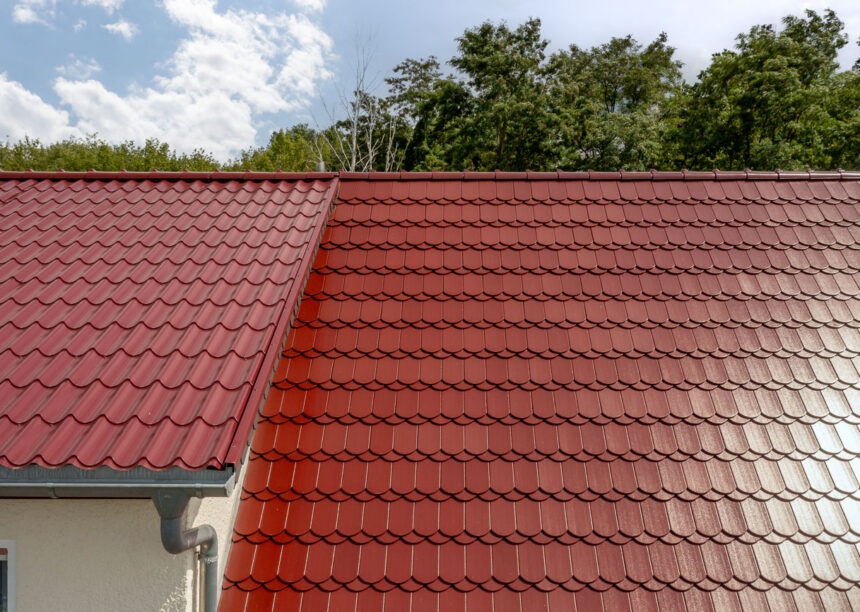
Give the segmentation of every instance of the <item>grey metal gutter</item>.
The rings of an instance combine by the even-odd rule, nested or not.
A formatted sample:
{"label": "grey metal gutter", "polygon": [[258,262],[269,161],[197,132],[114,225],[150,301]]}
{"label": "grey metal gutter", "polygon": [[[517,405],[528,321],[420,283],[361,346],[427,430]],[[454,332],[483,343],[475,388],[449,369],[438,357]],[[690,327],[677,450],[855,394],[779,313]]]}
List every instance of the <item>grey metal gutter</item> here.
{"label": "grey metal gutter", "polygon": [[231,495],[236,479],[234,467],[229,465],[224,469],[189,470],[177,467],[159,470],[138,467],[127,470],[119,470],[108,467],[85,469],[69,466],[50,468],[34,465],[19,468],[0,467],[0,498],[151,498],[157,491],[166,490],[183,492],[191,497],[227,497]]}

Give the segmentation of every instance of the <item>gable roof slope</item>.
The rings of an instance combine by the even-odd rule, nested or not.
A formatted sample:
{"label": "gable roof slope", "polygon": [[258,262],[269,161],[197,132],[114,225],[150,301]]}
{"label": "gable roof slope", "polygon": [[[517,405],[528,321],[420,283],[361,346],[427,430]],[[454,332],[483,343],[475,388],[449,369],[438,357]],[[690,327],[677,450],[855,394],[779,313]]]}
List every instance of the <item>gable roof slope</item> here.
{"label": "gable roof slope", "polygon": [[847,173],[435,174],[341,175],[341,190],[255,433],[221,601],[222,610],[786,610],[844,610],[860,608],[860,467],[860,330],[860,176]]}
{"label": "gable roof slope", "polygon": [[158,469],[220,467],[240,460],[336,191],[338,181],[330,176],[305,180],[277,180],[273,177],[156,173],[25,173],[0,173],[0,467],[17,468],[29,465]]}

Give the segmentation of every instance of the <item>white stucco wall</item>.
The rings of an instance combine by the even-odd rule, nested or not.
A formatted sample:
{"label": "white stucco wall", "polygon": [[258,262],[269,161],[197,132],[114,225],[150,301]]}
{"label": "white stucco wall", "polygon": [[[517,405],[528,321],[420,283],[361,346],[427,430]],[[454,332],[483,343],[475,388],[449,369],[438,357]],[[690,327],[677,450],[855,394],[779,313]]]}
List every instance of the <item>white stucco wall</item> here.
{"label": "white stucco wall", "polygon": [[[161,546],[158,515],[151,500],[72,500],[66,499],[22,500],[0,499],[0,540],[16,541],[17,591],[16,612],[103,612],[114,612],[122,610],[194,612],[198,609],[197,593],[199,576],[193,551],[171,556]],[[191,526],[209,522],[217,531],[219,540],[219,571],[222,576],[231,537],[231,528],[242,483],[238,481],[231,498],[191,499],[187,513]]]}

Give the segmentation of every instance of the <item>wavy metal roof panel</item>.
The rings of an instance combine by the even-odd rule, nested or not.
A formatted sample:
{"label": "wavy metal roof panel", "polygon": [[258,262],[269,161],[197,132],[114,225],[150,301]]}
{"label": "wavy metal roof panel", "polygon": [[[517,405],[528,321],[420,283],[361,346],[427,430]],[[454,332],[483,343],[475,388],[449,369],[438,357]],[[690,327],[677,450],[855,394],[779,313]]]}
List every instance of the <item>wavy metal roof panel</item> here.
{"label": "wavy metal roof panel", "polygon": [[860,470],[860,299],[860,184],[855,176],[738,173],[615,176],[473,175],[410,177],[346,176],[254,437],[221,603],[223,610],[602,610],[860,609]]}
{"label": "wavy metal roof panel", "polygon": [[17,467],[27,465],[131,468],[216,467],[239,460],[275,362],[336,191],[336,179],[304,181],[171,178],[142,174],[53,174],[3,173],[0,177],[0,466]]}

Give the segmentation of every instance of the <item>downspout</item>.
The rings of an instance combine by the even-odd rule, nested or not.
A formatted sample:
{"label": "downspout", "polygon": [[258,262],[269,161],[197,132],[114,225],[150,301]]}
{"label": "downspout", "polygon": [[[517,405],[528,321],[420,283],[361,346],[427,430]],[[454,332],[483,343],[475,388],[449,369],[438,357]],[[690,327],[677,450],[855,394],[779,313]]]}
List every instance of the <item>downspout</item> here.
{"label": "downspout", "polygon": [[184,531],[184,514],[190,498],[184,491],[166,490],[158,490],[152,498],[161,519],[161,538],[163,546],[169,553],[176,554],[199,547],[198,557],[201,562],[201,575],[200,580],[203,586],[201,611],[206,612],[216,612],[217,608],[220,583],[218,573],[218,549],[217,534],[212,526],[206,524]]}

